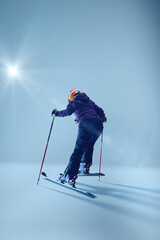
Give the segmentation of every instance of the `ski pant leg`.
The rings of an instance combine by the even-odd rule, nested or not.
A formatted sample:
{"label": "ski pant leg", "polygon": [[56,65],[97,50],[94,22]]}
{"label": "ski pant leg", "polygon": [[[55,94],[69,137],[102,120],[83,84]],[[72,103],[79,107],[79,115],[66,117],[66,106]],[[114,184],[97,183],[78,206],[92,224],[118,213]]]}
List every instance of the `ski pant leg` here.
{"label": "ski pant leg", "polygon": [[80,163],[82,156],[84,153],[87,146],[88,140],[89,142],[89,137],[86,132],[82,125],[81,127],[80,125],[77,138],[75,147],[73,152],[70,158],[69,164],[68,165],[65,171],[65,175],[68,174],[69,174],[71,178],[77,175],[79,169]]}
{"label": "ski pant leg", "polygon": [[92,164],[92,160],[94,147],[93,145],[88,145],[85,150],[82,156],[81,161],[82,163],[91,164]]}
{"label": "ski pant leg", "polygon": [[92,164],[92,160],[94,148],[94,145],[97,140],[101,134],[103,129],[102,123],[94,119],[93,121],[93,119],[90,121],[93,129],[90,134],[90,138],[86,148],[85,149],[85,150],[82,156],[81,161],[82,162],[88,164]]}

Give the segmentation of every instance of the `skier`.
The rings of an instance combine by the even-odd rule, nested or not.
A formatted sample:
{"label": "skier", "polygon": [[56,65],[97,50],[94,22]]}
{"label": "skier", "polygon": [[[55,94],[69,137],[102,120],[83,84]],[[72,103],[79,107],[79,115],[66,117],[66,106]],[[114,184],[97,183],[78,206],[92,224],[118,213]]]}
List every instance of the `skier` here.
{"label": "skier", "polygon": [[54,115],[58,117],[62,117],[69,116],[74,113],[76,118],[75,120],[79,126],[78,134],[74,150],[72,154],[68,165],[63,174],[60,174],[59,180],[63,183],[67,182],[74,187],[78,172],[79,173],[89,173],[90,168],[92,164],[92,157],[93,153],[94,145],[96,141],[101,134],[103,130],[103,122],[106,122],[107,120],[103,110],[99,107],[84,93],[82,93],[78,90],[74,88],[69,92],[68,97],[69,102],[65,110],[59,111],[55,108],[50,115]]}

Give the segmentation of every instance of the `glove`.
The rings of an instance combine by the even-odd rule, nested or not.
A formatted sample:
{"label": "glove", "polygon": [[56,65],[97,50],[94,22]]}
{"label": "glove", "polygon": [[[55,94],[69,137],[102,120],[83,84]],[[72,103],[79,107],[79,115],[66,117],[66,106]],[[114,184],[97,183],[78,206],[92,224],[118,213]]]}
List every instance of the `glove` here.
{"label": "glove", "polygon": [[53,115],[58,116],[58,110],[56,109],[54,109],[51,114],[53,117]]}

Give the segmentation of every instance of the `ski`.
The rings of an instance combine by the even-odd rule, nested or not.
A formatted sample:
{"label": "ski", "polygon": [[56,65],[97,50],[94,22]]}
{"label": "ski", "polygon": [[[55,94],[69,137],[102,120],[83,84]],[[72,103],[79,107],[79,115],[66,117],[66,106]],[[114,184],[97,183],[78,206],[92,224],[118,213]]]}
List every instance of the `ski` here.
{"label": "ski", "polygon": [[91,198],[96,198],[96,196],[95,195],[91,193],[80,189],[76,187],[71,187],[73,186],[66,185],[60,182],[60,180],[55,180],[55,181],[47,177],[44,177],[44,179],[50,182],[58,185],[71,190],[84,195]]}
{"label": "ski", "polygon": [[79,173],[78,176],[105,176],[105,174],[101,173]]}

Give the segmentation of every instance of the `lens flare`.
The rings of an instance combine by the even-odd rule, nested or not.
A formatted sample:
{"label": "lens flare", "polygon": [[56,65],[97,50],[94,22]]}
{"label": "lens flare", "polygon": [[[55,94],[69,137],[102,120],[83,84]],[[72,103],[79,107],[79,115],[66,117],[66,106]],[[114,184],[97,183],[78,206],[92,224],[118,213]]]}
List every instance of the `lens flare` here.
{"label": "lens flare", "polygon": [[10,66],[8,69],[8,73],[10,77],[18,77],[19,75],[19,71],[17,67],[15,66]]}

